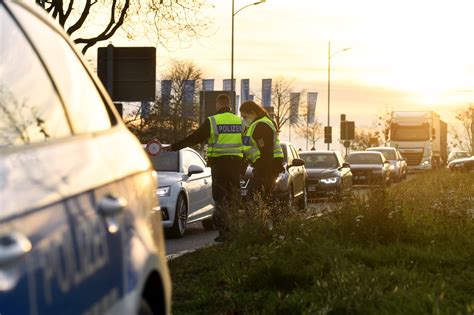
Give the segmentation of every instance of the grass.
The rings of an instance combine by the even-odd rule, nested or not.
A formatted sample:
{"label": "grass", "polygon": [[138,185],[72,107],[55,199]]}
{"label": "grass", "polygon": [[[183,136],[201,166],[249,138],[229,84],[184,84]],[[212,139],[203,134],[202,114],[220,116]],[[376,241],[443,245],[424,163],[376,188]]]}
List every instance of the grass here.
{"label": "grass", "polygon": [[354,197],[340,204],[331,212],[318,215],[308,212],[292,212],[290,217],[261,204],[252,209],[252,216],[240,214],[233,215],[233,241],[199,251],[169,262],[173,284],[173,314],[472,314],[474,309],[474,223],[471,212],[474,212],[474,176],[470,174],[452,174],[445,170],[434,172],[420,175],[387,190],[370,192],[368,199]]}

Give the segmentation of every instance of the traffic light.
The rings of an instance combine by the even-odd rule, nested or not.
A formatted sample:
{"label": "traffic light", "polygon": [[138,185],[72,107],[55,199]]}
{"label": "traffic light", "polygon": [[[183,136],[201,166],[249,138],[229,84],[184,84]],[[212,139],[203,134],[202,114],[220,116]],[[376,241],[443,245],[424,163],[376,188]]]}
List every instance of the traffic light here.
{"label": "traffic light", "polygon": [[324,143],[328,143],[326,144],[332,143],[332,128],[331,126],[328,126],[324,127]]}
{"label": "traffic light", "polygon": [[355,125],[354,121],[341,121],[340,126],[340,132],[341,132],[340,136],[341,140],[354,140],[355,138]]}

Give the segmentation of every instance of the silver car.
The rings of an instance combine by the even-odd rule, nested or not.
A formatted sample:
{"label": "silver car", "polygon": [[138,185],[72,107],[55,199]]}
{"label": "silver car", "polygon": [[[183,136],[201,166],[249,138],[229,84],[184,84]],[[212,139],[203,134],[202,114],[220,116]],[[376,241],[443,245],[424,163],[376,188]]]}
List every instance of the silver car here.
{"label": "silver car", "polygon": [[172,237],[182,237],[186,230],[187,224],[199,221],[202,221],[204,229],[213,229],[212,219],[214,208],[214,202],[212,196],[212,182],[211,169],[207,167],[203,158],[194,150],[190,148],[185,148],[175,152],[163,152],[156,156],[150,156],[154,168],[158,173],[158,180],[157,195],[159,196],[163,225],[168,235]]}
{"label": "silver car", "polygon": [[379,185],[385,187],[390,186],[390,181],[389,170],[390,162],[386,160],[383,154],[379,152],[356,151],[350,153],[347,159],[350,165],[351,171],[353,175],[353,179],[352,181],[354,185]]}
{"label": "silver car", "polygon": [[386,160],[390,162],[389,168],[390,178],[393,182],[399,182],[407,176],[407,169],[406,162],[400,154],[396,148],[390,147],[372,147],[365,150],[368,151],[372,151],[379,152],[383,154]]}

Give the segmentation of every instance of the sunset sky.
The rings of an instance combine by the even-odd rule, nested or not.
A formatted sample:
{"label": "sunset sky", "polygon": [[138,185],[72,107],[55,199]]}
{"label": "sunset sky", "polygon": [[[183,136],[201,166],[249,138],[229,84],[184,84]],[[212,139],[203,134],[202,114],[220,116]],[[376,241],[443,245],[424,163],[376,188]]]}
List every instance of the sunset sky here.
{"label": "sunset sky", "polygon": [[[250,78],[251,92],[260,95],[261,79],[281,76],[294,81],[294,91],[315,91],[319,93],[316,112],[318,119],[325,122],[327,113],[327,61],[329,40],[332,52],[347,48],[351,49],[331,57],[331,124],[339,123],[339,114],[344,112],[359,125],[370,125],[379,114],[391,109],[435,109],[448,121],[452,120],[455,109],[474,102],[474,36],[472,18],[474,10],[474,2],[470,0],[438,1],[416,0],[387,1],[365,0],[339,0],[323,1],[301,0],[268,0],[261,4],[247,8],[235,16],[235,49],[234,76],[237,80],[236,90],[240,92],[240,78]],[[222,79],[230,77],[231,21],[231,0],[211,0],[212,7],[206,13],[213,21],[211,28],[197,41],[169,51],[158,48],[158,69],[166,69],[170,59],[191,60],[204,70],[205,78],[216,78],[216,89],[222,88]],[[253,1],[235,0],[236,10]],[[113,40],[115,45],[123,42]]]}

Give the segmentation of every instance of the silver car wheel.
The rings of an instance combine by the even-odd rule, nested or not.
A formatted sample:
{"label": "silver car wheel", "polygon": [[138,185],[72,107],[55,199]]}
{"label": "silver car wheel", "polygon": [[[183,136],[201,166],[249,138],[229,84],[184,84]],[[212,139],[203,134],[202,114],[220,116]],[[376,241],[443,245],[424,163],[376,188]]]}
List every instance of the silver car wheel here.
{"label": "silver car wheel", "polygon": [[176,212],[177,210],[178,221],[177,221],[180,234],[183,235],[186,229],[187,219],[187,206],[185,200],[181,196],[178,200],[177,207]]}

